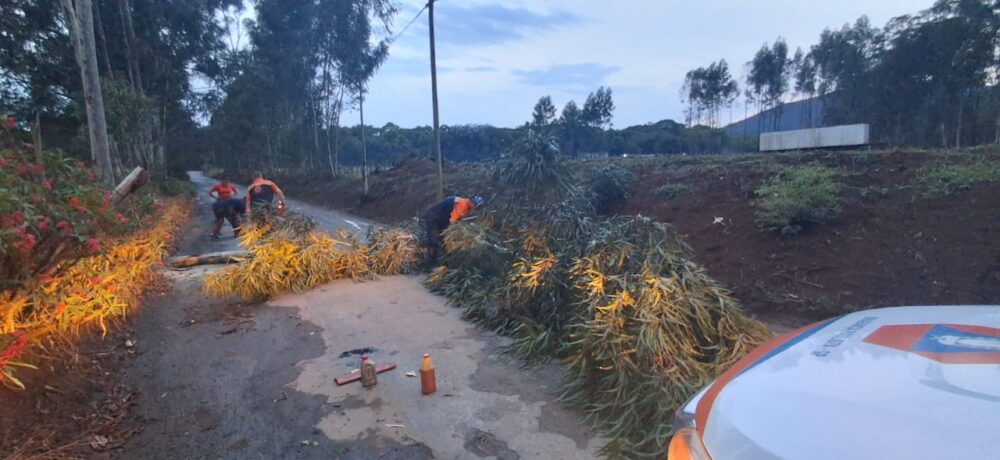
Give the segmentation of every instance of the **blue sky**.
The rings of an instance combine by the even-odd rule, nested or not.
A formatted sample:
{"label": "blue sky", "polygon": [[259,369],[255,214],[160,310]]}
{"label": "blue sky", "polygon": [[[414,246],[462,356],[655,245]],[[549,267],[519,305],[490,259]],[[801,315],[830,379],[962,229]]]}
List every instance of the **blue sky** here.
{"label": "blue sky", "polygon": [[[617,128],[669,118],[681,121],[683,111],[679,93],[686,71],[724,57],[734,75],[741,80],[744,65],[762,45],[782,35],[792,50],[813,45],[825,27],[839,27],[865,14],[879,27],[890,18],[928,8],[933,0],[760,0],[756,1],[622,0],[615,2],[592,0],[501,1],[479,0],[440,0],[435,4],[440,112],[442,124],[489,124],[511,128],[528,120],[533,106],[540,96],[550,95],[558,109],[571,99],[581,105],[588,93],[601,85],[612,87],[616,107],[613,123]],[[376,125],[392,122],[404,127],[432,124],[427,18],[425,13],[391,46],[389,59],[370,83],[365,109],[366,123]],[[402,0],[392,33],[400,31],[425,2]],[[357,123],[357,113],[345,114],[344,123]],[[733,119],[743,118],[743,106],[733,108]],[[729,113],[723,114],[723,122],[729,122]]]}

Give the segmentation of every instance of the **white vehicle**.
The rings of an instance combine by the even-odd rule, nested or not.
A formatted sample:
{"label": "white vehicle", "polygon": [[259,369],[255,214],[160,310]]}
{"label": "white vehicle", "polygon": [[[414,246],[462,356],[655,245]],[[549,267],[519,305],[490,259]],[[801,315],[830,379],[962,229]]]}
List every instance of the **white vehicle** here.
{"label": "white vehicle", "polygon": [[674,425],[675,434],[668,451],[669,460],[700,459],[1000,459],[1000,306],[889,307],[852,313],[795,330],[767,342],[741,360],[678,410]]}

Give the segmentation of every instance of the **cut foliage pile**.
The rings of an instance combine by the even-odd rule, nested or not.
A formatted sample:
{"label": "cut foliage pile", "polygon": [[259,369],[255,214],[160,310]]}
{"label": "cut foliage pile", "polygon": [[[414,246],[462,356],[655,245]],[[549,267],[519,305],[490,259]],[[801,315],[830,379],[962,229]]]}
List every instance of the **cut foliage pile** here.
{"label": "cut foliage pile", "polygon": [[372,229],[366,245],[345,229],[341,229],[334,235],[316,230],[313,222],[298,216],[285,218],[275,217],[271,221],[258,226],[246,225],[240,236],[240,244],[251,253],[239,262],[207,276],[204,286],[205,292],[220,297],[235,295],[251,301],[267,299],[283,292],[296,292],[306,290],[323,283],[340,279],[364,280],[377,275],[391,275],[407,273],[417,266],[420,252],[416,236],[405,229]]}
{"label": "cut foliage pile", "polygon": [[[453,225],[445,232],[446,262],[428,277],[427,284],[463,310],[463,316],[488,329],[515,337],[509,351],[533,364],[557,356],[566,368],[563,399],[574,403],[610,438],[602,453],[614,457],[663,457],[670,433],[673,412],[684,400],[769,336],[768,328],[743,314],[727,291],[691,261],[691,251],[671,227],[640,216],[605,218],[594,213],[591,192],[566,187],[564,181],[550,181],[553,187],[540,191],[542,185],[520,188],[514,169],[501,165],[497,177],[509,186],[490,212],[473,221]],[[530,177],[548,177],[559,165],[534,162]],[[537,196],[555,197],[558,201],[534,204],[517,196],[528,191]]]}

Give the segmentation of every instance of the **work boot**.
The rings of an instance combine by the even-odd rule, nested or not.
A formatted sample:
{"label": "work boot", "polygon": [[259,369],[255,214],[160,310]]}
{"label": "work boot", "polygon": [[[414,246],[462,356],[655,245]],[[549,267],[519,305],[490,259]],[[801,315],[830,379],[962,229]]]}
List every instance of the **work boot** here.
{"label": "work boot", "polygon": [[222,226],[225,220],[224,218],[216,218],[210,231],[210,236],[214,239],[218,239],[222,228]]}

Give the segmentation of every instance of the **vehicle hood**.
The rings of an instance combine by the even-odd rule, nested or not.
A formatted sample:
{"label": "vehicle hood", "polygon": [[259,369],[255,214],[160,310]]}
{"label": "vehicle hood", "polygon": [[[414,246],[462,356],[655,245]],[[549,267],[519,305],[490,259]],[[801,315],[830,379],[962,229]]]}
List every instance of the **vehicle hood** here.
{"label": "vehicle hood", "polygon": [[696,425],[714,459],[751,458],[990,458],[1000,452],[1000,437],[996,436],[1000,421],[1000,307],[979,306],[885,308],[854,313],[806,327],[770,341],[743,359],[700,395],[696,405]]}

